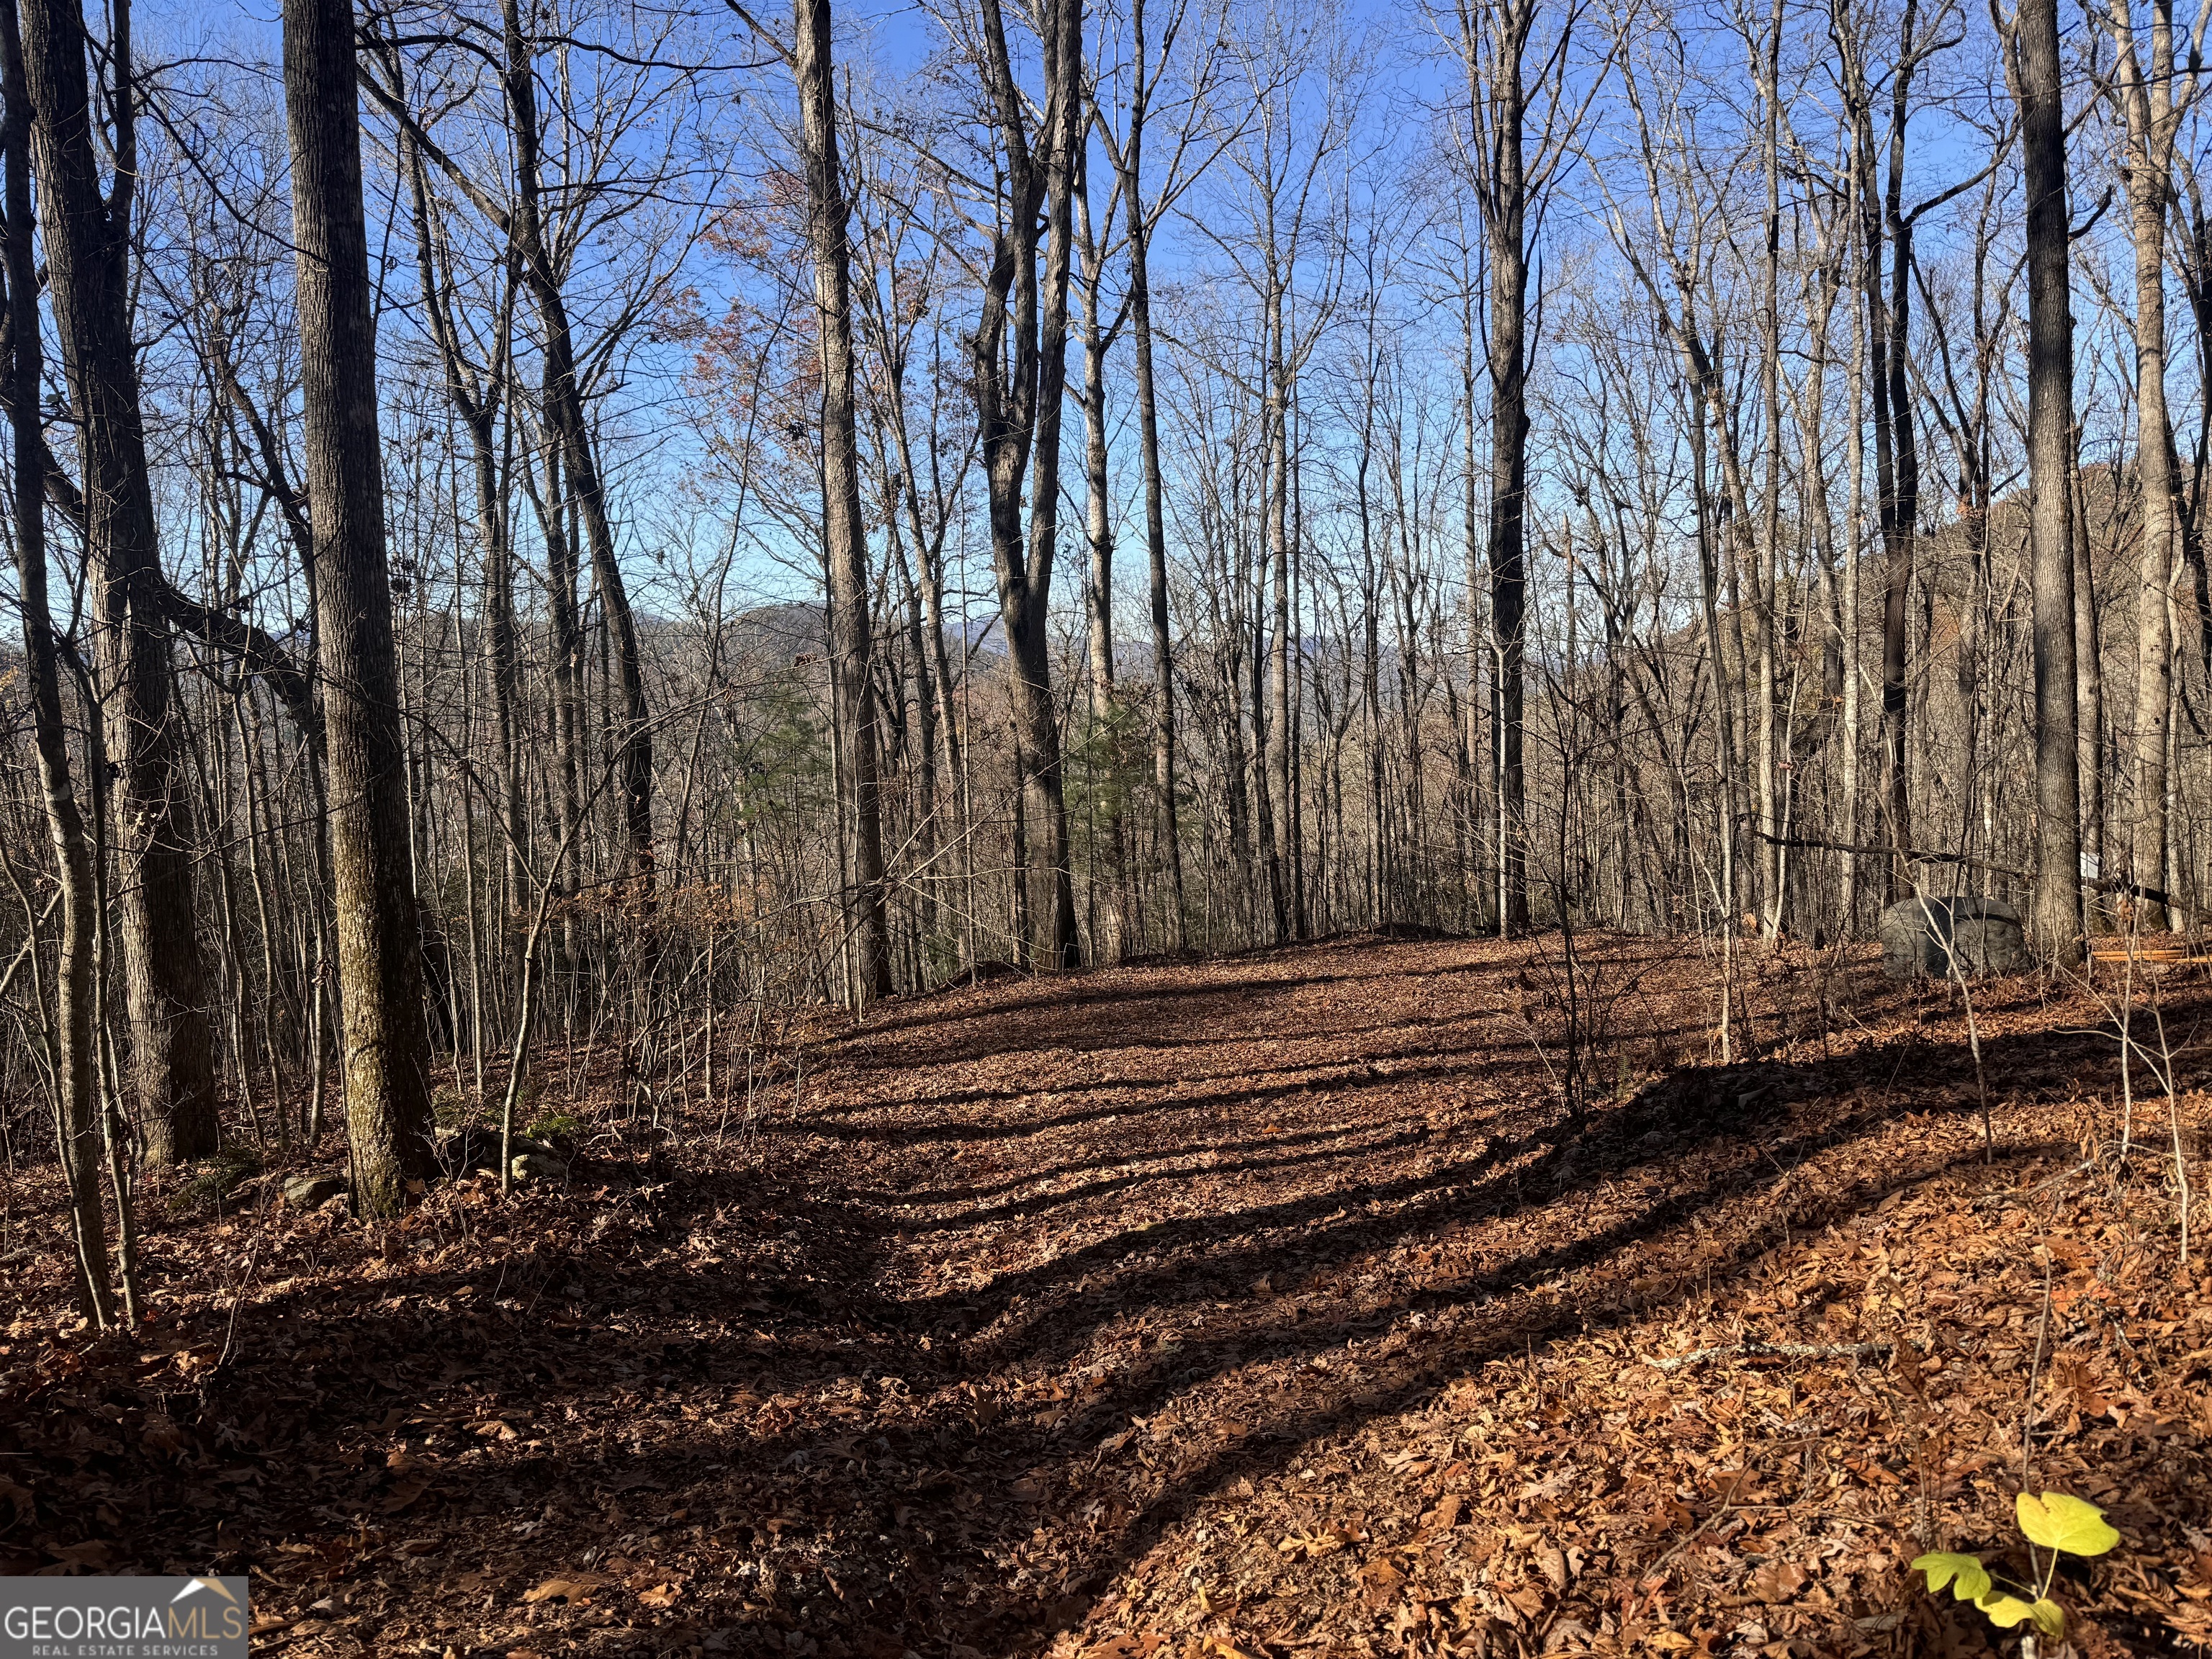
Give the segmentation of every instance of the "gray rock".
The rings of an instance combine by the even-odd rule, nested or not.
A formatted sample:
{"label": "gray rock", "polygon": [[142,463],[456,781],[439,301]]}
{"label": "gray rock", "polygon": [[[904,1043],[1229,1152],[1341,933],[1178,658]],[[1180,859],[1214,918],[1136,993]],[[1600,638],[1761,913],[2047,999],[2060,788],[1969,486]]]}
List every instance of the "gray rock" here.
{"label": "gray rock", "polygon": [[569,1170],[568,1164],[549,1151],[526,1151],[516,1152],[509,1167],[512,1177],[518,1184],[536,1181],[566,1180]]}
{"label": "gray rock", "polygon": [[[435,1154],[441,1168],[455,1176],[474,1170],[498,1170],[501,1160],[501,1138],[496,1127],[478,1125],[459,1130],[441,1131],[436,1138]],[[533,1154],[558,1158],[556,1149],[542,1141],[517,1133],[511,1142],[514,1155]]]}
{"label": "gray rock", "polygon": [[348,1191],[348,1182],[344,1177],[336,1174],[324,1173],[296,1176],[287,1182],[283,1189],[286,1200],[293,1208],[302,1211],[313,1210]]}
{"label": "gray rock", "polygon": [[1954,955],[1959,970],[1970,977],[2021,971],[2031,966],[2020,909],[2006,901],[1969,896],[1951,898],[1909,898],[1883,910],[1879,927],[1886,974],[1901,981],[1919,976],[1951,977]]}

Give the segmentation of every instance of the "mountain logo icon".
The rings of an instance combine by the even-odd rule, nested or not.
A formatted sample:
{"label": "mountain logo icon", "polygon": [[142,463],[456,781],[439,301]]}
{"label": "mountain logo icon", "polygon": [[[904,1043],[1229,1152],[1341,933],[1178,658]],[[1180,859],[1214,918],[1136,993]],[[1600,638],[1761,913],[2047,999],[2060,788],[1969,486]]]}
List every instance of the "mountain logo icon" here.
{"label": "mountain logo icon", "polygon": [[188,1580],[185,1585],[171,1600],[170,1605],[176,1605],[201,1590],[210,1590],[234,1606],[237,1605],[236,1598],[218,1579],[194,1577]]}

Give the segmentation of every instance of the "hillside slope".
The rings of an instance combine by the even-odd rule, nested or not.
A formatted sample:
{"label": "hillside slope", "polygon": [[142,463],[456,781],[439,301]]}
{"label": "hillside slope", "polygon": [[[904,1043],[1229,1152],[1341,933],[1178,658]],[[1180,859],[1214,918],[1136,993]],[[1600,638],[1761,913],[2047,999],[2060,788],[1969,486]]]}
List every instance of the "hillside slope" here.
{"label": "hillside slope", "polygon": [[[301,1653],[896,1655],[1976,1651],[1987,1626],[1925,1594],[1903,1565],[1926,1547],[2002,1552],[2026,1455],[2029,1481],[2106,1505],[2124,1544],[2061,1595],[2085,1653],[2164,1652],[2212,1635],[2212,1285],[2197,1239],[2181,1268],[2166,1101],[2142,1083],[2135,1157],[2118,1162],[2116,1048],[2093,998],[2013,981],[1978,989],[1993,1155],[1955,991],[1887,987],[1865,957],[1761,956],[1749,990],[1758,1060],[1712,1064],[1712,963],[1674,944],[1588,940],[1581,1012],[1600,1037],[1583,1121],[1559,1108],[1565,1004],[1556,939],[1511,943],[1359,938],[1219,962],[992,982],[823,1027],[763,1124],[690,1123],[658,1139],[611,1114],[567,1189],[442,1188],[401,1229],[270,1206],[220,1222],[162,1221],[147,1244],[158,1322],[130,1351],[61,1334],[59,1273],[37,1277],[2,1355],[10,1567],[253,1571],[266,1650]],[[2177,980],[2155,994],[2185,1070],[2203,1070],[2206,987]]]}

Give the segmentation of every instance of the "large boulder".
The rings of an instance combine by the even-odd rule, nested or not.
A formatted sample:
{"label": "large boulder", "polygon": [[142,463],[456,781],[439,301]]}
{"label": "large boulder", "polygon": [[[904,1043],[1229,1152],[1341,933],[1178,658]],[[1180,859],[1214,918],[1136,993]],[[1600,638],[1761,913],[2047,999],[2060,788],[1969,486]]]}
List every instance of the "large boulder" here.
{"label": "large boulder", "polygon": [[315,1209],[348,1191],[349,1182],[343,1176],[333,1173],[296,1175],[286,1182],[283,1191],[287,1203],[295,1209],[304,1211]]}
{"label": "large boulder", "polygon": [[1881,914],[1879,931],[1887,975],[1899,981],[1924,975],[1949,979],[1956,969],[1968,976],[2019,972],[2030,965],[2020,909],[2006,901],[1972,896],[1948,898],[1912,897],[1890,906]]}
{"label": "large boulder", "polygon": [[568,1164],[553,1153],[537,1152],[519,1152],[513,1158],[510,1168],[511,1178],[517,1183],[566,1180],[569,1172]]}

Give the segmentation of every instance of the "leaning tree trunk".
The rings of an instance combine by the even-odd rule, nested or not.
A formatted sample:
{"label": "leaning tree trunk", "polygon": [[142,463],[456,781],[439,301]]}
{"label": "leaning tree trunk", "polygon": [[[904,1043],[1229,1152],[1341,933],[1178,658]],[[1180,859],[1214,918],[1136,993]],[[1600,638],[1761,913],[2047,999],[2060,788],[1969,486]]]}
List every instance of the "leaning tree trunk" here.
{"label": "leaning tree trunk", "polygon": [[356,1200],[365,1213],[390,1216],[405,1206],[409,1184],[433,1170],[421,945],[409,857],[408,805],[388,567],[350,0],[287,0],[283,9],[284,80],[291,155],[307,490],[319,579],[319,632],[325,675],[331,826],[344,1038],[343,1069]]}
{"label": "leaning tree trunk", "polygon": [[103,112],[117,173],[112,192],[102,195],[91,123],[86,38],[77,0],[23,0],[21,33],[55,322],[80,434],[87,553],[108,750],[117,764],[115,842],[123,870],[118,908],[130,1032],[130,1070],[149,1162],[162,1164],[205,1154],[217,1144],[216,1036],[197,922],[191,824],[179,762],[179,722],[173,710],[164,593],[130,319],[130,234],[138,164],[133,130],[127,9],[120,8],[105,54],[116,78]]}
{"label": "leaning tree trunk", "polygon": [[[611,746],[626,841],[628,895],[641,921],[650,923],[657,903],[653,738],[636,626],[607,515],[605,489],[576,362],[569,313],[544,228],[533,43],[525,35],[516,0],[502,4],[503,80],[514,148],[515,207],[505,221],[540,317],[544,339],[545,411],[590,552],[593,580],[612,647],[621,711],[612,723]],[[644,942],[649,963],[654,937],[648,928]]]}
{"label": "leaning tree trunk", "polygon": [[2039,951],[2049,960],[2069,963],[2080,956],[2080,825],[2075,720],[2074,568],[2069,483],[2072,405],[2072,354],[2064,121],[2056,0],[2022,0],[2019,11],[2015,94],[2021,111],[2027,201],[2029,303],[2029,442],[2038,823],[2033,932]]}

